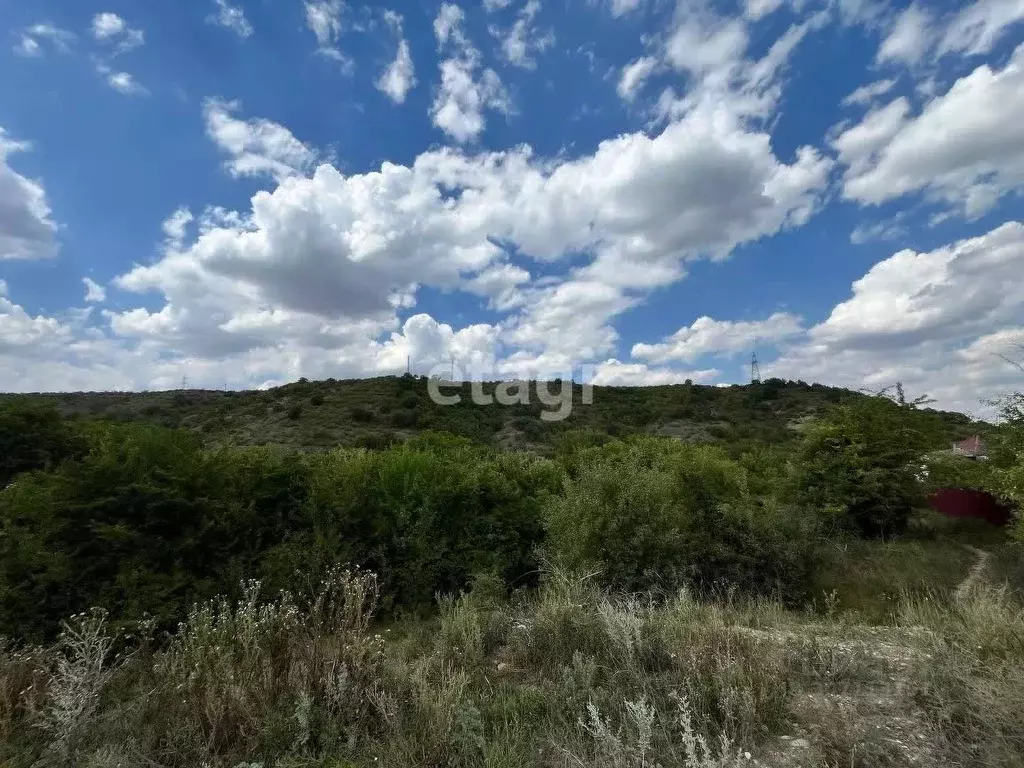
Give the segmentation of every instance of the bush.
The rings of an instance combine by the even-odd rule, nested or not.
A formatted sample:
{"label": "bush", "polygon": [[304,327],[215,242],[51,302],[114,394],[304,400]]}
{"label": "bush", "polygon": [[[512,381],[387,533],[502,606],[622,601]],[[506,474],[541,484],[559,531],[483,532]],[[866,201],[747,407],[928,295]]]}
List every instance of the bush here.
{"label": "bush", "polygon": [[375,417],[373,412],[370,408],[360,405],[352,407],[349,412],[351,419],[358,423],[365,423],[373,421]]}
{"label": "bush", "polygon": [[315,392],[310,398],[310,404],[315,407],[323,405],[325,401],[324,395],[319,392]]}
{"label": "bush", "polygon": [[1018,507],[1016,534],[1019,540],[1024,541],[1024,394],[1017,393],[1005,398],[999,403],[1003,424],[995,440],[995,451],[992,463],[992,478],[993,490],[1004,499]]}
{"label": "bush", "polygon": [[297,420],[302,417],[303,409],[300,404],[296,404],[289,407],[287,411],[287,417],[291,420]]}
{"label": "bush", "polygon": [[21,472],[51,468],[63,461],[80,454],[84,447],[82,439],[69,422],[63,420],[56,408],[51,405],[36,404],[28,400],[17,399],[0,405],[0,489],[4,488]]}
{"label": "bush", "polygon": [[343,450],[308,458],[310,499],[292,533],[267,554],[267,571],[273,586],[288,586],[296,567],[315,572],[334,562],[353,562],[382,574],[382,589],[389,602],[413,606],[429,605],[436,593],[456,594],[468,585],[474,573],[494,569],[509,583],[535,570],[532,552],[544,532],[538,509],[543,497],[557,488],[558,473],[549,463],[532,456],[495,454],[452,436],[425,435],[409,443],[379,452]]}
{"label": "bush", "polygon": [[410,429],[415,427],[419,420],[419,411],[412,409],[402,409],[391,412],[390,419],[392,426],[402,429]]}
{"label": "bush", "polygon": [[166,626],[174,626],[191,603],[232,589],[241,575],[253,572],[261,552],[282,539],[305,501],[302,459],[262,449],[206,451],[195,434],[143,425],[120,426],[96,425],[88,431],[89,451],[77,462],[68,462],[52,473],[30,473],[0,493],[0,631],[16,636],[52,636],[61,618],[97,605],[109,607],[115,621],[141,618],[147,612]]}
{"label": "bush", "polygon": [[353,446],[359,448],[364,448],[370,450],[385,450],[394,446],[400,442],[395,436],[389,433],[368,433],[357,436],[353,442]]}
{"label": "bush", "polygon": [[927,444],[922,435],[911,423],[912,409],[899,406],[883,397],[871,397],[837,407],[828,417],[807,427],[795,458],[795,495],[803,505],[820,511],[840,524],[869,537],[898,534],[905,530],[913,510],[924,501],[917,475],[920,471],[920,456]]}
{"label": "bush", "polygon": [[[370,692],[380,674],[382,650],[381,638],[368,634],[380,594],[375,575],[333,568],[311,594],[298,601],[286,593],[272,601],[261,601],[259,582],[248,582],[237,604],[223,598],[194,607],[165,653],[155,659],[156,692],[149,699],[149,720],[166,729],[157,740],[192,765],[204,764],[216,756],[233,756],[232,765],[253,754],[285,754],[294,749],[334,751],[346,745],[347,735],[370,716]],[[292,716],[282,722],[278,718],[286,710]]]}
{"label": "bush", "polygon": [[817,533],[813,521],[778,502],[758,503],[747,495],[745,472],[719,449],[647,438],[585,450],[577,455],[576,476],[566,482],[564,493],[547,502],[548,550],[557,563],[571,570],[600,569],[605,585],[624,590],[675,589],[686,583],[706,592],[723,583],[754,592],[779,589],[792,601],[801,597],[813,578]]}

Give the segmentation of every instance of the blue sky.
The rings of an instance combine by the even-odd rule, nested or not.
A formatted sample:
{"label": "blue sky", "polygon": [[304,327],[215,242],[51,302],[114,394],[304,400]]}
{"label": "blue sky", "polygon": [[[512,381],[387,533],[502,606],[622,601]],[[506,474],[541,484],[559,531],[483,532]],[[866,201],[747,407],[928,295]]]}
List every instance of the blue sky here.
{"label": "blue sky", "polygon": [[1024,1],[905,3],[880,0],[484,0],[366,5],[348,0],[199,0],[171,3],[0,0],[0,389],[151,389],[180,385],[242,388],[310,378],[380,375],[404,370],[407,358],[423,373],[455,356],[466,377],[589,375],[598,383],[740,382],[755,348],[765,374],[860,388],[903,384],[950,407],[979,412],[979,401],[1019,385],[1005,361],[1024,341],[1024,242],[1020,192],[1024,183]]}

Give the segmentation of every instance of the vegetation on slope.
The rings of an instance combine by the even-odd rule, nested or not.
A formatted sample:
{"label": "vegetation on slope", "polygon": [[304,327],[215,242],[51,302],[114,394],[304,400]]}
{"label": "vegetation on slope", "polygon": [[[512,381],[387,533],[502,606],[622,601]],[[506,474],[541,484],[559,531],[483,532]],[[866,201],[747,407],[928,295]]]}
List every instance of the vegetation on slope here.
{"label": "vegetation on slope", "polygon": [[[651,433],[689,441],[721,444],[735,456],[759,444],[787,444],[798,440],[801,426],[838,403],[861,401],[869,396],[837,388],[773,379],[755,385],[722,387],[686,384],[654,387],[595,387],[592,405],[582,405],[582,387],[574,387],[574,409],[565,421],[543,421],[539,415],[548,409],[536,395],[537,382],[529,383],[528,404],[478,406],[472,403],[469,383],[444,392],[461,394],[460,404],[442,407],[429,398],[426,379],[405,376],[360,380],[303,381],[263,391],[184,391],[128,393],[77,393],[30,396],[28,400],[55,405],[63,416],[189,428],[216,443],[234,445],[277,445],[290,448],[321,449],[340,446],[380,448],[423,431],[445,431],[482,443],[547,452],[569,431],[585,430],[620,437],[638,433]],[[929,434],[932,444],[947,448],[950,441],[988,430],[988,425],[971,422],[965,415],[914,408],[918,429]],[[483,394],[493,395],[496,383],[483,384]],[[26,400],[24,396],[0,396],[2,400]]]}
{"label": "vegetation on slope", "polygon": [[[485,429],[487,408],[437,410],[461,436],[417,428],[380,434],[379,449],[237,444],[195,419],[187,429],[155,425],[139,414],[111,419],[83,418],[51,398],[15,398],[0,406],[4,485],[0,492],[0,632],[13,639],[0,648],[0,763],[13,765],[580,766],[854,765],[1013,766],[1023,760],[1019,669],[1024,667],[1021,551],[1001,530],[937,524],[918,510],[937,478],[1019,500],[1022,422],[1010,399],[1004,425],[986,429],[996,455],[985,465],[938,456],[950,439],[979,425],[884,398],[846,395],[797,431],[789,428],[807,391],[799,385],[770,407],[744,401],[752,389],[699,390],[730,417],[731,443],[695,442],[651,434],[686,387],[649,390],[645,403],[672,396],[613,437],[599,420],[628,406],[610,396],[604,412],[577,407],[573,424],[537,422],[536,451],[509,451]],[[410,405],[422,381],[385,379]]]}

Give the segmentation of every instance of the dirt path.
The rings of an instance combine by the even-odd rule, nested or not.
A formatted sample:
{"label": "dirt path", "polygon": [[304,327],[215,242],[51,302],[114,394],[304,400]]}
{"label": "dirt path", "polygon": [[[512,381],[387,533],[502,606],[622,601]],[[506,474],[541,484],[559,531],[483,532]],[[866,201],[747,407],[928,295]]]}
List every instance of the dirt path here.
{"label": "dirt path", "polygon": [[965,579],[959,584],[954,593],[954,598],[957,603],[964,602],[975,588],[981,583],[987,570],[991,554],[988,552],[969,545],[964,546],[975,555],[976,559]]}
{"label": "dirt path", "polygon": [[[916,679],[923,666],[929,664],[929,631],[922,628],[808,623],[762,629],[745,628],[738,631],[785,648],[809,674],[795,678],[789,732],[761,750],[752,763],[767,768],[819,768],[823,765],[917,768],[933,768],[944,765],[934,728],[916,700]],[[957,603],[969,602],[984,584],[990,568],[991,553],[972,546],[964,546],[974,557],[974,562],[952,595]]]}

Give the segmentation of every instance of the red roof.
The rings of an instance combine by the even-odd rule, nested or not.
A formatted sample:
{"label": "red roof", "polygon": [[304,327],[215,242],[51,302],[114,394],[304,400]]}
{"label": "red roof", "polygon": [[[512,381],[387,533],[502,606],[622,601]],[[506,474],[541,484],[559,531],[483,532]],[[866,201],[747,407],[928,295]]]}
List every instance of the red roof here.
{"label": "red roof", "polygon": [[962,452],[974,455],[981,455],[985,453],[985,445],[980,436],[976,435],[956,443],[956,448]]}

